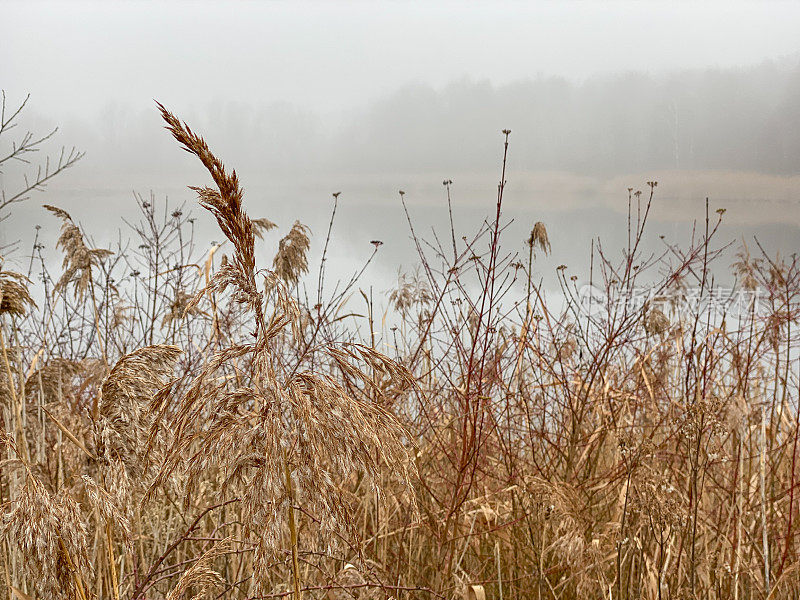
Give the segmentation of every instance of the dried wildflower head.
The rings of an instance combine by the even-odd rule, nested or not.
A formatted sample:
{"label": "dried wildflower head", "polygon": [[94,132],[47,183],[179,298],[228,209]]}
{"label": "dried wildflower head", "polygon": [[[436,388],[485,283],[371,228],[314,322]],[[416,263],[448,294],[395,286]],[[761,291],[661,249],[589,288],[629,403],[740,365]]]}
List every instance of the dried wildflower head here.
{"label": "dried wildflower head", "polygon": [[770,286],[773,288],[779,288],[787,286],[787,276],[789,272],[789,264],[778,256],[775,259],[770,261],[768,270],[770,281]]}
{"label": "dried wildflower head", "polygon": [[50,400],[58,397],[60,390],[67,390],[71,379],[82,369],[77,361],[57,357],[48,359],[44,364],[39,363],[39,367],[26,378],[26,391],[33,397],[39,397],[46,400]]}
{"label": "dried wildflower head", "polygon": [[413,274],[401,273],[398,278],[398,282],[397,287],[389,294],[389,300],[398,311],[403,315],[407,314],[413,306],[425,307],[434,300],[427,282],[421,278],[417,271]]}
{"label": "dried wildflower head", "polygon": [[262,239],[265,233],[274,229],[278,227],[276,224],[268,219],[264,218],[259,218],[257,219],[251,219],[252,224],[253,228],[253,232],[258,239]]}
{"label": "dried wildflower head", "polygon": [[133,498],[132,488],[135,483],[128,477],[124,470],[116,469],[106,469],[103,474],[103,485],[99,484],[96,480],[86,475],[81,478],[89,504],[104,518],[107,523],[113,523],[115,532],[120,535],[129,548],[132,547],[133,537],[133,522],[137,507]]}
{"label": "dried wildflower head", "polygon": [[85,597],[85,583],[89,578],[91,571],[88,555],[86,525],[77,503],[64,491],[52,494],[31,475],[27,475],[25,482],[16,497],[11,500],[11,510],[3,515],[0,532],[11,548],[17,549],[24,558],[21,565],[25,578],[35,590],[35,597],[50,600]]}
{"label": "dried wildflower head", "polygon": [[163,106],[158,104],[163,119],[167,123],[166,127],[185,150],[198,157],[208,171],[217,186],[216,190],[209,187],[191,187],[198,195],[201,206],[213,214],[222,232],[232,243],[235,249],[233,260],[223,266],[215,273],[207,287],[196,295],[191,304],[196,305],[208,289],[219,294],[232,286],[234,300],[254,312],[257,323],[263,326],[263,294],[259,291],[255,278],[255,237],[257,228],[242,208],[243,193],[235,170],[229,173],[223,164],[210,150],[204,139],[196,134]]}
{"label": "dried wildflower head", "polygon": [[156,345],[141,348],[123,357],[115,364],[102,384],[99,411],[101,425],[98,447],[109,459],[122,462],[130,474],[142,475],[143,468],[142,461],[148,448],[149,436],[152,423],[152,415],[149,410],[153,398],[171,379],[175,363],[181,351],[176,346]]}
{"label": "dried wildflower head", "polygon": [[672,532],[686,525],[688,518],[688,510],[679,490],[672,483],[667,473],[659,473],[648,467],[642,470],[633,482],[631,498],[631,509],[633,513],[641,515],[655,533],[659,535]]}
{"label": "dried wildflower head", "polygon": [[300,277],[308,271],[307,255],[310,245],[310,229],[296,220],[291,230],[279,243],[279,248],[273,260],[273,267],[277,276],[288,284],[296,284]]}
{"label": "dried wildflower head", "polygon": [[113,311],[111,317],[111,329],[115,330],[120,327],[131,321],[133,317],[129,314],[133,309],[133,307],[124,302],[120,301],[113,306]]}
{"label": "dried wildflower head", "polygon": [[86,246],[83,235],[68,213],[62,209],[48,205],[43,206],[62,220],[61,233],[56,245],[61,248],[64,253],[63,267],[64,272],[54,288],[58,291],[64,290],[68,284],[73,283],[75,296],[80,298],[84,296],[91,283],[91,268],[114,253],[106,249],[91,249]]}
{"label": "dried wildflower head", "polygon": [[178,582],[167,596],[165,600],[180,600],[186,598],[188,593],[192,593],[191,600],[197,600],[208,597],[210,593],[216,591],[223,582],[221,575],[213,567],[215,559],[224,554],[229,546],[227,539],[217,543],[209,550],[203,553],[181,576]]}
{"label": "dried wildflower head", "polygon": [[[730,403],[715,395],[702,396],[702,390],[698,387],[694,400],[685,404],[683,421],[678,432],[691,444],[695,444],[701,437],[705,436],[708,442],[718,439],[725,433],[725,424],[727,420],[727,413],[730,408]],[[706,444],[703,449],[708,452],[710,446]]]}
{"label": "dried wildflower head", "polygon": [[174,322],[182,320],[188,316],[203,314],[203,311],[192,302],[193,296],[182,290],[177,290],[168,310],[164,315],[162,322],[162,327],[168,326]]}
{"label": "dried wildflower head", "polygon": [[546,228],[543,222],[536,222],[530,233],[527,243],[532,250],[538,247],[542,251],[546,254],[550,254],[551,248]]}
{"label": "dried wildflower head", "polygon": [[766,317],[764,325],[764,337],[774,352],[778,352],[784,337],[784,330],[788,320],[788,315],[782,311],[773,311]]}
{"label": "dried wildflower head", "polygon": [[732,268],[734,273],[741,282],[742,287],[749,291],[755,290],[758,286],[758,280],[757,276],[758,268],[758,261],[751,258],[747,245],[743,244],[736,254],[737,260],[733,263]]}
{"label": "dried wildflower head", "polygon": [[647,311],[644,320],[644,327],[646,332],[651,335],[660,335],[666,332],[669,328],[670,322],[667,316],[659,308],[655,307]]}
{"label": "dried wildflower head", "polygon": [[567,360],[574,355],[578,347],[578,342],[574,335],[569,335],[561,344],[558,349],[558,355],[560,360]]}
{"label": "dried wildflower head", "polygon": [[27,285],[31,282],[25,275],[11,271],[6,271],[0,270],[0,316],[5,315],[10,315],[20,317],[25,316],[30,309],[36,307],[35,303],[28,292]]}
{"label": "dried wildflower head", "polygon": [[[326,349],[326,353],[333,359],[342,372],[356,380],[360,380],[374,392],[382,402],[384,406],[392,399],[388,397],[388,390],[393,389],[392,395],[396,396],[398,392],[416,387],[416,382],[412,374],[403,366],[371,348],[358,344],[347,347]],[[367,363],[369,373],[355,365],[361,362]]]}
{"label": "dried wildflower head", "polygon": [[549,538],[554,540],[548,551],[552,553],[552,558],[560,562],[567,563],[580,557],[585,549],[584,533],[586,529],[581,513],[581,502],[575,489],[564,481],[550,481],[533,477],[525,483],[526,501],[532,504],[531,510],[541,521],[541,526],[550,530]]}

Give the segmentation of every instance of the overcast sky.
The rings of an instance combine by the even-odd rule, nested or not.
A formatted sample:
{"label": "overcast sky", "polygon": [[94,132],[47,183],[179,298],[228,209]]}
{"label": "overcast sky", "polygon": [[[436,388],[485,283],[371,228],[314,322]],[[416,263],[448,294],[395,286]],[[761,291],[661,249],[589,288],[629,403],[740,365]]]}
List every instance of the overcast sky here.
{"label": "overcast sky", "polygon": [[541,74],[580,79],[606,73],[632,70],[656,72],[697,67],[747,65],[800,52],[800,3],[794,2],[536,2],[261,2],[39,2],[6,2],[0,8],[0,82],[5,89],[30,91],[44,110],[87,113],[114,100],[145,107],[154,96],[174,105],[199,104],[218,98],[259,103],[284,101],[317,111],[352,107],[413,81],[441,85],[464,76],[500,84]]}

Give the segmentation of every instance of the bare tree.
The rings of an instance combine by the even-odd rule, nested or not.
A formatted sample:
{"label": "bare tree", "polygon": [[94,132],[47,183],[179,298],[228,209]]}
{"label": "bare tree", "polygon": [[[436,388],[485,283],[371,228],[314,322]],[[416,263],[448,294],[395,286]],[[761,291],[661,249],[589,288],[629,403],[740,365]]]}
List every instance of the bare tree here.
{"label": "bare tree", "polygon": [[15,108],[8,108],[5,91],[3,89],[0,105],[0,175],[4,174],[4,169],[15,161],[25,165],[21,185],[12,190],[7,190],[0,182],[0,223],[8,218],[10,205],[28,200],[32,192],[44,190],[45,186],[57,175],[72,166],[85,155],[73,147],[68,150],[62,146],[57,158],[53,160],[47,155],[43,161],[35,161],[33,155],[41,151],[46,142],[56,135],[58,127],[41,137],[29,131],[10,141],[10,146],[6,145],[9,134],[19,123],[19,117],[29,100],[30,94]]}

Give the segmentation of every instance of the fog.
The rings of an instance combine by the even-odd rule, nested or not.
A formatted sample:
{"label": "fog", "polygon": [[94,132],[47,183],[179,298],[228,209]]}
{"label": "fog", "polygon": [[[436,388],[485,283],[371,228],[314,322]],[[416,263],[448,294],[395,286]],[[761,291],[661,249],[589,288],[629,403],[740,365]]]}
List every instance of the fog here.
{"label": "fog", "polygon": [[[250,213],[275,220],[285,232],[296,218],[311,225],[317,251],[323,240],[334,192],[342,192],[332,251],[344,275],[371,252],[370,239],[386,241],[371,276],[379,287],[387,287],[399,267],[413,268],[415,256],[397,191],[402,189],[419,232],[447,223],[443,179],[453,179],[453,204],[460,233],[472,231],[493,209],[502,152],[501,129],[511,128],[505,219],[514,220],[506,238],[510,250],[519,249],[534,221],[547,223],[555,257],[542,270],[564,263],[581,273],[592,238],[601,235],[613,248],[624,230],[628,190],[658,179],[652,234],[685,240],[694,219],[703,219],[707,196],[713,209],[726,207],[724,239],[758,239],[772,251],[795,252],[800,238],[800,5],[789,3],[544,3],[304,3],[173,3],[5,3],[0,10],[0,82],[11,106],[32,94],[19,128],[41,133],[60,127],[48,150],[54,155],[61,144],[87,152],[84,159],[0,223],[0,246],[18,239],[21,258],[34,226],[53,220],[39,208],[43,201],[70,210],[100,244],[114,240],[121,217],[134,217],[133,191],[189,205],[194,197],[186,187],[207,182],[201,167],[177,147],[161,124],[153,100],[162,102],[206,137],[213,150],[241,175]],[[13,190],[32,166],[18,165],[3,169],[0,184]],[[210,218],[200,214],[200,237],[215,237]]]}

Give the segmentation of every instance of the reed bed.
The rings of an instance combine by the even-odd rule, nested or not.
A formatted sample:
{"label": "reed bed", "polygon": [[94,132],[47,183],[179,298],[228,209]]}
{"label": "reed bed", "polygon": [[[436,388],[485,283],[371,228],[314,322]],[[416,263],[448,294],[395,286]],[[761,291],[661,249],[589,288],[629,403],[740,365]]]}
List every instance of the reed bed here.
{"label": "reed bed", "polygon": [[[188,126],[159,104],[168,131],[204,168],[210,184],[193,188],[200,207],[214,215],[225,242],[200,251],[189,209],[139,197],[141,220],[130,229],[131,239],[115,248],[97,248],[63,208],[47,206],[64,259],[62,273],[51,273],[41,248],[47,232],[39,231],[25,273],[0,262],[0,472],[1,596],[10,599],[358,598],[625,599],[768,599],[800,596],[798,548],[798,334],[800,271],[796,257],[773,257],[758,246],[733,251],[721,235],[723,212],[708,207],[685,248],[665,242],[659,254],[642,250],[657,182],[628,192],[628,238],[611,253],[599,240],[587,241],[593,294],[588,311],[576,278],[559,266],[560,298],[544,292],[536,260],[552,249],[544,223],[532,224],[528,240],[506,239],[503,206],[510,132],[503,131],[499,183],[491,217],[470,237],[451,229],[427,240],[418,236],[410,212],[408,225],[421,265],[381,301],[360,287],[360,274],[334,285],[325,282],[326,249],[313,272],[308,228],[298,221],[286,232],[267,219],[251,217],[238,178]],[[760,300],[735,314],[709,310],[708,302],[721,298],[715,275],[724,271]],[[273,261],[260,264],[262,238],[277,243]],[[652,292],[642,305],[628,300],[644,285]],[[444,181],[444,196],[450,204],[452,181]]]}

